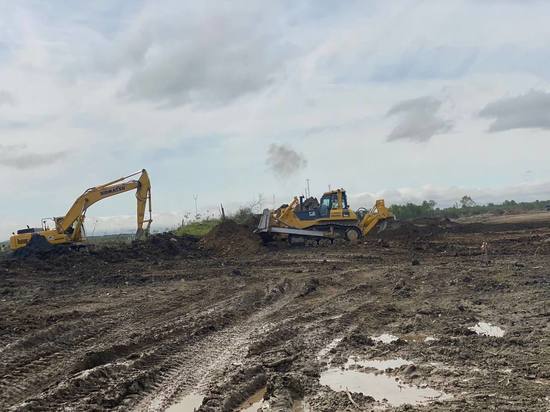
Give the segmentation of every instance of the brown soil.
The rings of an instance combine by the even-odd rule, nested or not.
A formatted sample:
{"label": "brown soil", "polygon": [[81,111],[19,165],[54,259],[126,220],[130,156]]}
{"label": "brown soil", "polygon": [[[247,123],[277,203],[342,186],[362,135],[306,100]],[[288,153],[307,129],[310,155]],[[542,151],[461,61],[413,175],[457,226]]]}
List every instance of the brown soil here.
{"label": "brown soil", "polygon": [[255,225],[251,223],[250,225],[240,225],[231,220],[225,220],[220,224],[213,228],[199,243],[202,249],[214,252],[221,255],[230,256],[234,256],[247,255],[257,253],[262,250],[262,240],[258,235],[254,234],[250,227]]}
{"label": "brown soil", "polygon": [[[550,380],[550,273],[550,229],[544,223],[482,224],[461,225],[425,221],[403,225],[382,239],[374,234],[361,244],[266,249],[249,233],[229,221],[201,241],[164,235],[140,243],[95,251],[0,261],[0,410],[31,411],[56,410],[97,411],[163,411],[189,394],[204,396],[200,411],[232,411],[260,389],[274,411],[290,411],[303,401],[312,411],[397,410],[474,411],[487,410],[548,411]],[[331,366],[341,366],[351,356],[367,359],[405,358],[415,365],[385,371],[405,384],[426,385],[451,396],[420,405],[394,407],[365,393],[335,391],[320,384],[320,374]],[[484,320],[505,330],[503,337],[478,336],[468,328]],[[371,339],[386,332],[400,339],[388,344]],[[487,241],[490,251],[486,256],[479,247]]]}

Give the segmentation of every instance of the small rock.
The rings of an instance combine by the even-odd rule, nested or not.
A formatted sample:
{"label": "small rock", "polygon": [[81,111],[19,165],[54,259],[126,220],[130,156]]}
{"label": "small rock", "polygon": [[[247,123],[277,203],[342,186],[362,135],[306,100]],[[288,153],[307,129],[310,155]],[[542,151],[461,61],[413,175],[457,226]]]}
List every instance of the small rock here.
{"label": "small rock", "polygon": [[414,266],[420,265],[420,261],[417,259],[413,259],[411,263]]}

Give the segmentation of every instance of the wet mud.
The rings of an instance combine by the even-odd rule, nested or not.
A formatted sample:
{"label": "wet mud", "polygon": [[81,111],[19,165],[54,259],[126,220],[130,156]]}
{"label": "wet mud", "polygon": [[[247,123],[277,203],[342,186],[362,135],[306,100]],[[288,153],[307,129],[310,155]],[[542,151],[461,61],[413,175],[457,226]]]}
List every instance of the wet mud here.
{"label": "wet mud", "polygon": [[[401,224],[355,245],[264,247],[246,232],[221,228],[219,233],[203,240],[162,235],[143,243],[77,253],[46,254],[0,261],[0,410],[153,411],[362,411],[367,410],[470,411],[489,410],[548,411],[550,387],[550,230],[543,223],[467,225],[441,220]],[[486,241],[488,249],[479,248]]]}

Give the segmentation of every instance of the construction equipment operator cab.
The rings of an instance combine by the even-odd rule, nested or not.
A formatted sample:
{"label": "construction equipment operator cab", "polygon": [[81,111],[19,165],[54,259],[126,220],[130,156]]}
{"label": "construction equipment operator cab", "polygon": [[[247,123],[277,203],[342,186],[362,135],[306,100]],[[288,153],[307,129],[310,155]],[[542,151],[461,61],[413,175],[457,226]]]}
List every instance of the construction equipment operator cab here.
{"label": "construction equipment operator cab", "polygon": [[[342,190],[337,190],[339,191],[328,192],[323,195],[320,201],[319,213],[321,218],[328,218],[331,214],[331,210],[338,210],[338,213],[344,216],[349,215],[349,208],[348,206],[346,192]],[[339,194],[341,197],[341,205],[339,199]]]}

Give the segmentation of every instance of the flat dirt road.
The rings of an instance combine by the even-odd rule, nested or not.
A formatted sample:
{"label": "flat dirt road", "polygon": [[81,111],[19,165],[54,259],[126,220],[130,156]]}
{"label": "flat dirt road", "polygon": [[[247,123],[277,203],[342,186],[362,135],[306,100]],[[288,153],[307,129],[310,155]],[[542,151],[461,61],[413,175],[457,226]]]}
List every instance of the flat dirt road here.
{"label": "flat dirt road", "polygon": [[[195,239],[159,235],[144,243],[83,253],[1,260],[0,265],[0,410],[134,411],[261,411],[466,410],[548,411],[550,407],[550,229],[547,222],[524,222],[505,224],[458,224],[443,220],[425,220],[414,224],[404,223],[355,245],[320,245],[263,247],[242,227],[235,233],[231,225],[198,243]],[[487,241],[487,254],[479,247]]]}

